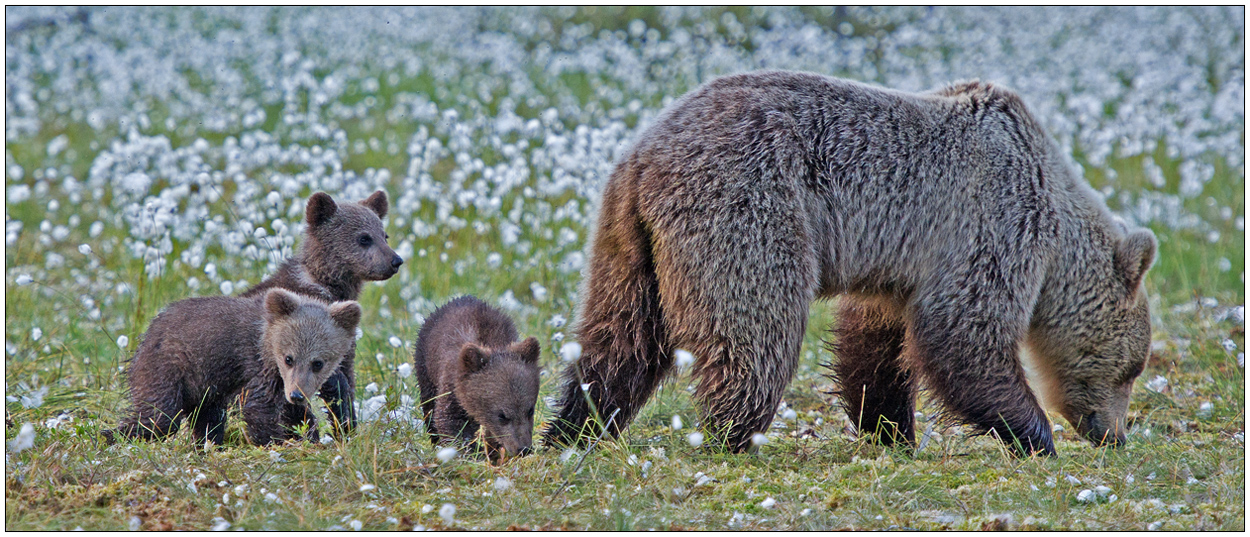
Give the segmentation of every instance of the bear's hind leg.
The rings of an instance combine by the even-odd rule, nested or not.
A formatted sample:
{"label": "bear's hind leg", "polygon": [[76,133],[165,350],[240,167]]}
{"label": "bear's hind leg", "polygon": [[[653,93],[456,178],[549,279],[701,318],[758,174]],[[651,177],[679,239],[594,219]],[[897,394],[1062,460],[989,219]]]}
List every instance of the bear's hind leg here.
{"label": "bear's hind leg", "polygon": [[[155,383],[148,385],[132,385],[132,414],[123,419],[116,431],[116,435],[147,440],[160,440],[177,433],[181,421],[186,415],[183,403],[183,391],[181,382],[171,380],[166,382]],[[111,440],[115,435],[111,433],[106,436]]]}
{"label": "bear's hind leg", "polygon": [[[693,375],[698,382],[693,398],[701,409],[704,427],[716,443],[738,453],[751,448],[755,434],[768,432],[783,395],[797,368],[809,310],[819,284],[816,259],[810,233],[790,191],[749,188],[725,196],[745,200],[715,218],[690,218],[685,210],[672,227],[681,233],[662,242],[669,248],[656,254],[663,318],[670,348],[685,348],[695,356]],[[761,184],[783,186],[765,174]]]}
{"label": "bear's hind leg", "polygon": [[[638,219],[633,199],[624,191],[621,182],[611,181],[606,189],[592,252],[585,296],[581,298],[582,305],[577,333],[583,349],[581,357],[564,370],[558,415],[548,423],[543,435],[545,445],[573,445],[597,436],[608,423],[608,432],[615,437],[621,432],[652,394],[671,366],[673,358],[662,350],[664,338],[657,279],[652,257],[650,233]],[[599,423],[588,424],[597,414]]]}
{"label": "bear's hind leg", "polygon": [[840,399],[844,408],[859,434],[873,437],[882,444],[889,445],[901,443],[915,444],[914,424],[915,386],[914,379],[902,360],[905,325],[902,317],[890,307],[849,296],[843,296],[840,300],[834,328],[835,340],[830,347],[835,356],[834,372],[841,390]]}

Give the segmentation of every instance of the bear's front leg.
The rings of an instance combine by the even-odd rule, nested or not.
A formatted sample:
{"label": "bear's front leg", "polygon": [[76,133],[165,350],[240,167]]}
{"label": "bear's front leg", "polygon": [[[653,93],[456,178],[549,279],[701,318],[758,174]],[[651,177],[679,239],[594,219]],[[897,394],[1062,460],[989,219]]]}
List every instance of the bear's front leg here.
{"label": "bear's front leg", "polygon": [[301,403],[297,404],[293,403],[288,403],[284,405],[282,413],[282,423],[288,434],[292,438],[297,436],[296,430],[301,427],[306,427],[303,437],[307,440],[315,443],[319,441],[320,437],[317,422],[314,411],[307,404]]}
{"label": "bear's front leg", "polygon": [[452,393],[448,393],[436,399],[433,422],[436,426],[437,433],[431,433],[431,438],[436,444],[445,441],[455,440],[464,445],[471,445],[476,437],[479,425],[467,412]]}
{"label": "bear's front leg", "polygon": [[981,284],[960,282],[947,291],[935,290],[917,295],[909,306],[905,347],[918,359],[927,384],[946,406],[967,422],[987,433],[991,431],[1023,457],[1034,454],[1054,455],[1055,451],[1050,424],[1026,382],[1023,369],[1018,360],[1018,348],[1028,326],[1033,301],[1014,301],[1013,296],[1035,296],[1035,293],[1014,293],[1003,281]]}
{"label": "bear's front leg", "polygon": [[262,373],[248,382],[239,397],[249,440],[256,445],[266,445],[284,440],[289,436],[289,432],[283,421],[283,414],[288,403],[284,397],[281,377],[266,375]]}
{"label": "bear's front leg", "polygon": [[339,367],[327,380],[319,390],[320,395],[327,404],[336,436],[341,440],[356,426],[357,419],[354,407],[354,367],[355,343],[344,357]]}

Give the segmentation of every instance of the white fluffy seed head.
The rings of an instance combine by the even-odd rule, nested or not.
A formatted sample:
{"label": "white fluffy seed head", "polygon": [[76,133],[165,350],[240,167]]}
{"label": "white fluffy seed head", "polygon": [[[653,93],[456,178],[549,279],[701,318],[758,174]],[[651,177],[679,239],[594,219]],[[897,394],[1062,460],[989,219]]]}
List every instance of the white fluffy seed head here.
{"label": "white fluffy seed head", "polygon": [[756,433],[751,437],[751,442],[752,446],[757,447],[764,445],[768,442],[768,438],[764,434],[760,433]]}
{"label": "white fluffy seed head", "polygon": [[458,452],[455,448],[450,447],[446,447],[439,450],[436,456],[443,464],[448,462],[457,456]]}
{"label": "white fluffy seed head", "polygon": [[686,438],[690,446],[695,447],[700,447],[704,440],[704,435],[699,432],[693,432],[688,434]]}
{"label": "white fluffy seed head", "polygon": [[456,511],[455,505],[446,502],[439,510],[439,515],[444,521],[446,525],[452,525]]}
{"label": "white fluffy seed head", "polygon": [[692,353],[683,349],[677,349],[674,353],[675,365],[682,370],[687,369],[694,364],[695,359]]}
{"label": "white fluffy seed head", "polygon": [[567,363],[576,361],[582,355],[582,346],[577,342],[565,342],[561,347],[560,352],[562,360]]}
{"label": "white fluffy seed head", "polygon": [[683,425],[682,418],[678,415],[673,415],[671,420],[671,424],[672,430],[677,431],[682,429]]}

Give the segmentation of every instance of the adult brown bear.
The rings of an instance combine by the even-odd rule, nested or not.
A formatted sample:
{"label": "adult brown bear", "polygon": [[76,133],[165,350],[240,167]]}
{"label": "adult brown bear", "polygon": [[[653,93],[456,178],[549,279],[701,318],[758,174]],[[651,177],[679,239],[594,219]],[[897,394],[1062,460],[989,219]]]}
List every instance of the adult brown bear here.
{"label": "adult brown bear", "polygon": [[1124,225],[1070,167],[1015,93],[989,83],[968,82],[917,95],[814,74],[770,71],[723,77],[707,83],[669,106],[617,166],[605,188],[576,329],[584,352],[565,372],[559,414],[544,431],[547,443],[574,443],[603,422],[615,436],[627,425],[671,368],[674,349],[683,348],[697,356],[694,370],[704,426],[720,433],[730,450],[746,449],[754,433],[766,431],[795,369],[811,301],[841,295],[836,367],[847,411],[864,432],[882,432],[883,441],[911,440],[916,382],[922,380],[954,415],[984,431],[992,430],[1022,453],[1054,453],[1050,423],[1027,384],[1019,357],[1023,344],[1036,356],[1046,396],[1078,430],[1095,442],[1122,443],[1129,391],[1148,355],[1151,325],[1141,282],[1157,251],[1152,233]]}

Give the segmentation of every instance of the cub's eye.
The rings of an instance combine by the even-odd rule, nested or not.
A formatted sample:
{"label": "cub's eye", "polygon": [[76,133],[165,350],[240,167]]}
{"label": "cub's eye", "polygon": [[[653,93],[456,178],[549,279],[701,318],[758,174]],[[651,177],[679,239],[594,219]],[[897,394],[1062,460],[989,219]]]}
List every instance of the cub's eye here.
{"label": "cub's eye", "polygon": [[534,413],[534,409],[535,408],[531,407],[528,412],[528,418],[532,420],[533,418]]}
{"label": "cub's eye", "polygon": [[372,245],[373,241],[372,237],[366,234],[363,234],[358,237],[358,244],[362,247],[368,247]]}
{"label": "cub's eye", "polygon": [[324,362],[320,360],[316,360],[312,362],[311,367],[312,372],[316,373],[320,371],[324,366]]}
{"label": "cub's eye", "polygon": [[504,413],[500,413],[498,416],[500,424],[506,424],[510,422],[509,418]]}
{"label": "cub's eye", "polygon": [[294,361],[292,356],[291,355],[287,355],[286,357],[285,355],[285,365],[289,366],[293,366]]}

